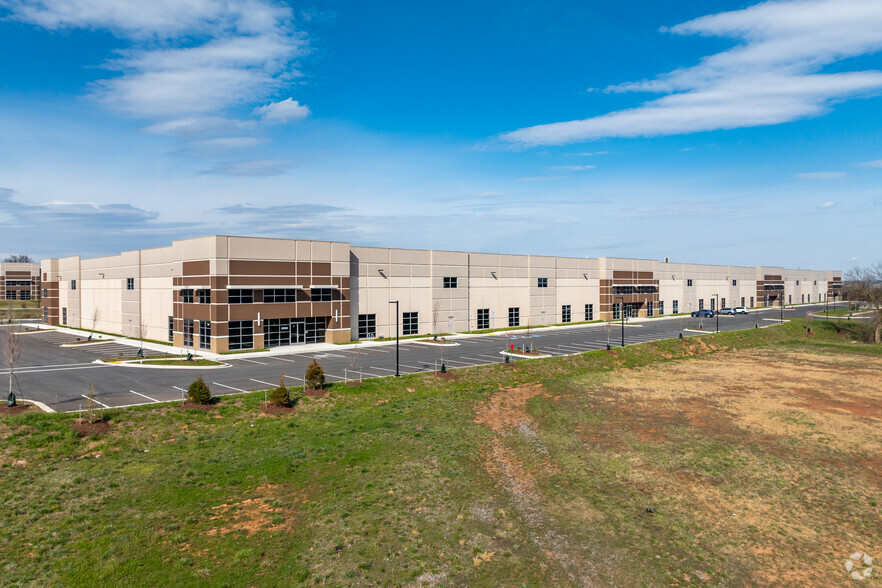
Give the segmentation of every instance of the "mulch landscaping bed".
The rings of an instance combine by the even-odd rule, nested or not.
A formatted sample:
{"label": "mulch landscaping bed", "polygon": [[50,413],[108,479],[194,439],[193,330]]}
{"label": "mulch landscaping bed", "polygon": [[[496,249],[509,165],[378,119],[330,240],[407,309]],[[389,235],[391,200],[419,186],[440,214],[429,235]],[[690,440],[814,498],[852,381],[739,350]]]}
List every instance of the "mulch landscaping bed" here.
{"label": "mulch landscaping bed", "polygon": [[261,404],[261,410],[264,414],[273,415],[280,415],[291,414],[296,411],[296,406],[281,406],[274,404],[270,403],[266,405]]}
{"label": "mulch landscaping bed", "polygon": [[322,398],[328,396],[328,390],[310,388],[303,391],[304,395],[310,398]]}
{"label": "mulch landscaping bed", "polygon": [[457,376],[453,373],[449,371],[445,373],[443,373],[439,371],[435,372],[434,371],[434,375],[439,378],[449,380],[455,380]]}
{"label": "mulch landscaping bed", "polygon": [[345,383],[348,386],[360,386],[364,383],[361,381],[349,381]]}
{"label": "mulch landscaping bed", "polygon": [[92,423],[85,421],[75,420],[71,427],[82,437],[91,436],[95,436],[107,432],[111,426],[109,422],[105,420]]}
{"label": "mulch landscaping bed", "polygon": [[201,404],[188,401],[183,403],[178,406],[178,410],[186,410],[190,409],[203,411],[204,412],[210,412],[213,408],[213,404]]}
{"label": "mulch landscaping bed", "polygon": [[0,408],[0,414],[9,415],[21,414],[35,409],[32,404],[18,403],[17,402],[16,406],[10,407],[6,406],[4,402]]}

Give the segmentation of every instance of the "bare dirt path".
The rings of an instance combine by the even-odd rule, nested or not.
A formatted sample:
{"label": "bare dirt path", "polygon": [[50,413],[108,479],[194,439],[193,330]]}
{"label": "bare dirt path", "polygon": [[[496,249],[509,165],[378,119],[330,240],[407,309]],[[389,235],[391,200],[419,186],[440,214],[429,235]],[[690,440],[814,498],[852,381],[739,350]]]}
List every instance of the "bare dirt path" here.
{"label": "bare dirt path", "polygon": [[[486,471],[493,476],[510,497],[529,528],[528,535],[550,561],[558,564],[573,583],[580,586],[598,586],[597,571],[591,558],[593,550],[591,546],[574,542],[559,531],[555,523],[542,507],[545,501],[538,489],[535,478],[505,443],[505,437],[519,434],[535,437],[532,421],[525,409],[528,401],[534,397],[545,393],[540,384],[500,390],[476,411],[475,422],[489,427],[495,434],[489,447],[484,450],[483,464]],[[555,466],[546,460],[543,470],[554,471]]]}

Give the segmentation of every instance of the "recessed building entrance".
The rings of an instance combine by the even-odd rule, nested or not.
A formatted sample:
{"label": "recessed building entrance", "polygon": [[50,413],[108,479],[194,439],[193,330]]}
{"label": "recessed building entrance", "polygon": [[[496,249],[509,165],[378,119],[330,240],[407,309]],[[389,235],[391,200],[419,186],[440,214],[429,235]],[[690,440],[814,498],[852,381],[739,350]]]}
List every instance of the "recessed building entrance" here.
{"label": "recessed building entrance", "polygon": [[306,318],[264,319],[264,343],[266,348],[271,348],[290,345],[325,342],[325,334],[329,317],[310,317]]}

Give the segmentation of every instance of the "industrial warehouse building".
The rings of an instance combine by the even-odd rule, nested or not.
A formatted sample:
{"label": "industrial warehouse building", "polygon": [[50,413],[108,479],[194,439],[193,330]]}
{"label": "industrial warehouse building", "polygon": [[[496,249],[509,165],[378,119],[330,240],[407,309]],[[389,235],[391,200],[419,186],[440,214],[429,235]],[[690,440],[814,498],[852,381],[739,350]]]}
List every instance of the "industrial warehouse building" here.
{"label": "industrial warehouse building", "polygon": [[36,263],[0,262],[0,299],[7,300],[38,300],[41,292],[40,273],[40,264]]}
{"label": "industrial warehouse building", "polygon": [[42,261],[43,322],[171,342],[177,347],[203,349],[218,352],[395,336],[397,318],[402,335],[446,333],[615,319],[623,316],[654,317],[728,306],[758,307],[823,301],[841,289],[841,272],[764,267],[714,266],[619,258],[579,258],[360,247],[341,242],[225,236],[213,236],[175,241],[168,247],[130,251],[113,256],[88,259],[69,257]]}

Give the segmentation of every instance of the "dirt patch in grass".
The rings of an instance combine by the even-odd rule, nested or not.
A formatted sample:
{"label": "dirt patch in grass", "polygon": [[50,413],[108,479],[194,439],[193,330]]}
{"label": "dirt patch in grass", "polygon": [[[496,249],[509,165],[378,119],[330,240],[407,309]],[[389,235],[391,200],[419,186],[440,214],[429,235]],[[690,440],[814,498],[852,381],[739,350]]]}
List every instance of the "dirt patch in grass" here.
{"label": "dirt patch in grass", "polygon": [[692,520],[697,541],[708,541],[727,558],[730,569],[705,569],[715,578],[735,575],[763,585],[798,585],[837,584],[843,563],[851,550],[881,552],[877,510],[882,475],[882,357],[851,358],[823,351],[754,350],[719,353],[697,359],[617,372],[602,384],[582,387],[572,403],[602,417],[598,422],[578,423],[575,430],[585,446],[615,464],[618,481],[660,504],[659,512],[669,519]]}
{"label": "dirt patch in grass", "polygon": [[263,484],[251,491],[252,497],[236,502],[220,504],[211,508],[212,514],[209,519],[215,525],[205,533],[209,536],[224,535],[234,532],[241,532],[249,536],[260,531],[269,532],[290,532],[294,525],[297,512],[296,505],[305,501],[303,494],[287,495],[280,485]]}
{"label": "dirt patch in grass", "polygon": [[[528,526],[528,536],[550,563],[560,568],[571,583],[583,586],[596,585],[597,573],[592,560],[583,556],[587,546],[575,544],[559,529],[555,521],[545,510],[546,499],[539,490],[535,475],[505,443],[504,438],[519,433],[529,438],[535,437],[531,419],[526,410],[526,403],[534,397],[546,394],[540,384],[499,390],[477,409],[474,421],[488,427],[494,434],[489,446],[482,450],[481,465],[506,492]],[[546,459],[541,474],[557,473],[557,466]]]}
{"label": "dirt patch in grass", "polygon": [[450,380],[457,380],[456,376],[453,372],[449,371],[445,372],[435,371],[437,372],[433,372],[435,376],[441,379]]}
{"label": "dirt patch in grass", "polygon": [[80,437],[92,437],[103,434],[110,430],[111,426],[110,422],[104,420],[90,423],[86,421],[74,421],[71,426]]}
{"label": "dirt patch in grass", "polygon": [[215,405],[211,404],[204,404],[187,401],[177,406],[177,410],[195,410],[207,413],[212,411]]}
{"label": "dirt patch in grass", "polygon": [[303,392],[304,396],[311,398],[323,398],[328,396],[328,391],[324,389],[306,388]]}

